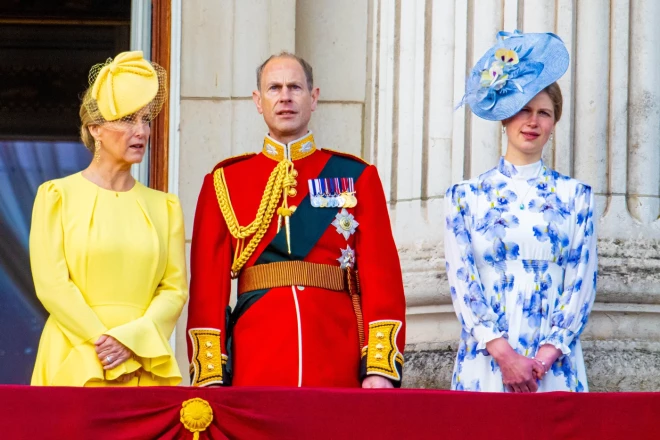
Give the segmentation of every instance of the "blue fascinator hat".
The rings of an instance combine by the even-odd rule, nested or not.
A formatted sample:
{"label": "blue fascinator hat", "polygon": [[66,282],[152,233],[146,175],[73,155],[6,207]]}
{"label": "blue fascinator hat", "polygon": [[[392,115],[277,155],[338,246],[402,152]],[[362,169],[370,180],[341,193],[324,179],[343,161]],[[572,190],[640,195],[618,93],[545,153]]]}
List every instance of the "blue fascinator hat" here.
{"label": "blue fascinator hat", "polygon": [[467,80],[465,94],[458,107],[467,103],[474,114],[486,120],[501,121],[516,114],[541,91],[561,77],[569,67],[569,54],[563,42],[557,35],[550,33],[522,33],[517,30],[512,33],[501,31],[497,34],[497,43],[485,53],[473,68]]}

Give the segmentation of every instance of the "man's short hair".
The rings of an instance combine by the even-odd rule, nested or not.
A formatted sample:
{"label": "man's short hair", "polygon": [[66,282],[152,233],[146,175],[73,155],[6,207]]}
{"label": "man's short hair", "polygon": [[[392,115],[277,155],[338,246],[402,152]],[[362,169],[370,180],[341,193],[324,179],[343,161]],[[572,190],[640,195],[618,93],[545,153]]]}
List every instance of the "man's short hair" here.
{"label": "man's short hair", "polygon": [[257,89],[261,91],[261,79],[263,71],[268,63],[273,59],[280,58],[289,58],[294,59],[300,64],[304,71],[307,83],[308,89],[311,91],[313,88],[313,70],[310,64],[301,57],[286,51],[283,51],[278,54],[272,55],[267,59],[258,67],[256,71],[257,77]]}

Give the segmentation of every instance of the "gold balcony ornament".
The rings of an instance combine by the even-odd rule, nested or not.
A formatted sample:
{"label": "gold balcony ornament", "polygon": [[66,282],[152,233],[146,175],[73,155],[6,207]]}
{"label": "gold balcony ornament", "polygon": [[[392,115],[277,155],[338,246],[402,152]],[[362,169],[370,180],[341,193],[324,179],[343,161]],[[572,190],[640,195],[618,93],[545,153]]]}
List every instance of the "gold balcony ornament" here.
{"label": "gold balcony ornament", "polygon": [[193,433],[193,440],[199,440],[199,433],[205,430],[211,423],[213,419],[213,410],[206,400],[199,398],[193,398],[182,403],[182,408],[180,411],[180,420],[186,429]]}

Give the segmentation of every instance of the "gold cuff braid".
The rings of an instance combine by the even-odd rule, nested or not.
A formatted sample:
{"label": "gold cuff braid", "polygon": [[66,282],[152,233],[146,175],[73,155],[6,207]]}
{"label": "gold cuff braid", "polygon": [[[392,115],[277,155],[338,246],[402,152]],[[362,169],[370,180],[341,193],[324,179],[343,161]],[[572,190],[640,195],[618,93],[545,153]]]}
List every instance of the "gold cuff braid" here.
{"label": "gold cuff braid", "polygon": [[191,386],[203,386],[223,383],[223,367],[227,361],[227,356],[221,353],[220,330],[216,329],[198,328],[189,330],[189,335],[192,342],[193,352],[191,358],[191,365],[190,369],[192,377],[191,382]]}
{"label": "gold cuff braid", "polygon": [[398,381],[402,380],[396,365],[397,362],[403,367],[403,355],[399,352],[396,344],[396,340],[398,333],[402,326],[401,321],[389,320],[382,320],[380,321],[374,321],[369,324],[369,332],[368,345],[362,349],[362,355],[367,356],[366,365],[367,374],[372,373],[378,374],[392,379]]}

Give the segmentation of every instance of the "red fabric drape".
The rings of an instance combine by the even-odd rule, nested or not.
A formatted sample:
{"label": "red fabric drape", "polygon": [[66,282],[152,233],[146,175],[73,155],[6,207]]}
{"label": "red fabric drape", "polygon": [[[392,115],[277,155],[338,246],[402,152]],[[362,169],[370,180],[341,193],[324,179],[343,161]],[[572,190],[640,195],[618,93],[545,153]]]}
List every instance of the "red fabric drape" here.
{"label": "red fabric drape", "polygon": [[218,388],[204,389],[179,387],[163,388],[100,389],[10,386],[0,386],[0,439],[113,439],[193,439],[179,420],[182,401],[197,397],[208,400],[215,415],[211,426],[200,434],[200,439],[349,439],[445,439],[484,438],[490,440],[543,439],[660,439],[657,416],[660,411],[660,393],[554,393],[521,395],[418,390],[358,390],[350,389]]}

